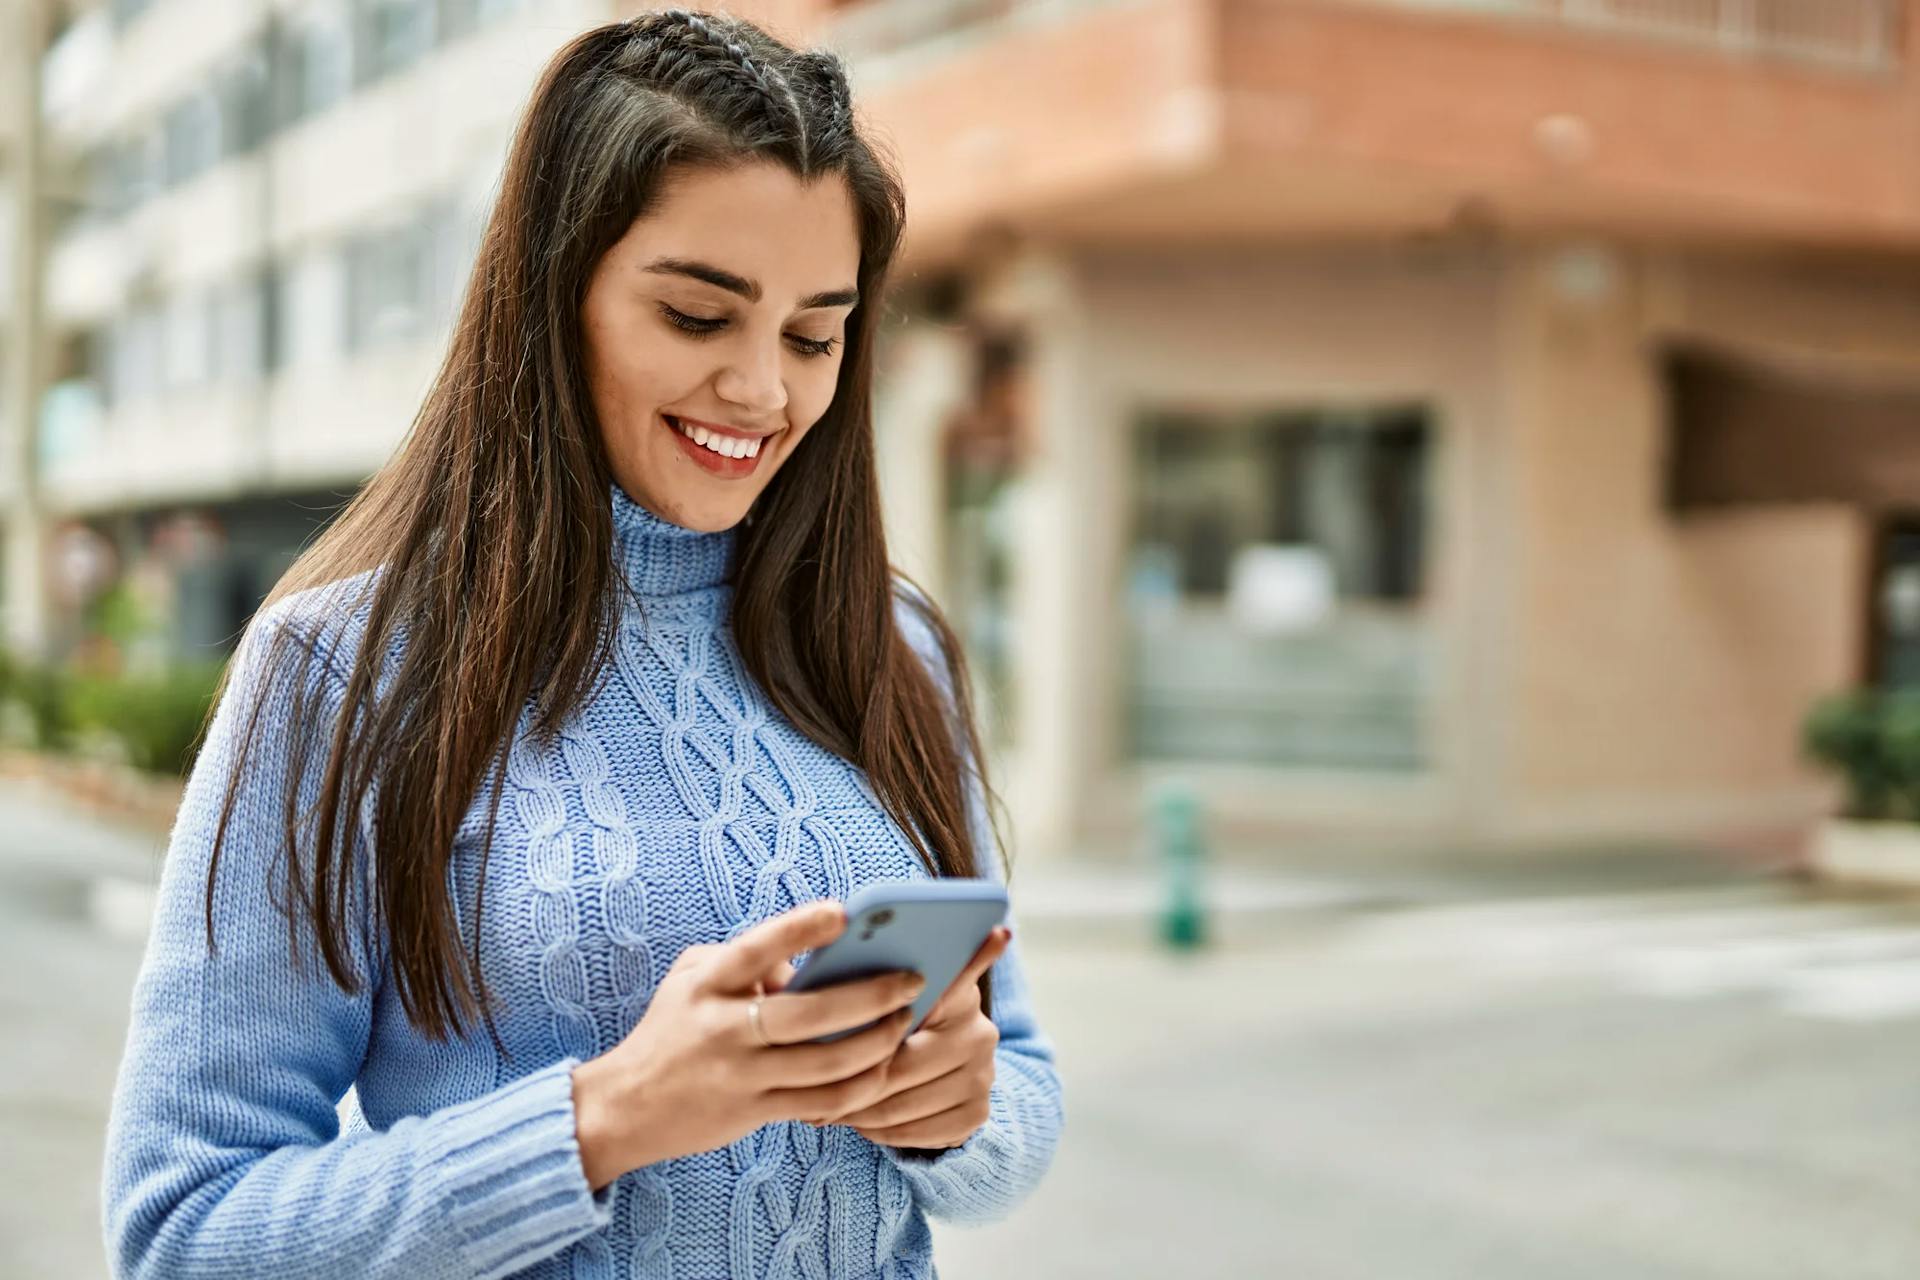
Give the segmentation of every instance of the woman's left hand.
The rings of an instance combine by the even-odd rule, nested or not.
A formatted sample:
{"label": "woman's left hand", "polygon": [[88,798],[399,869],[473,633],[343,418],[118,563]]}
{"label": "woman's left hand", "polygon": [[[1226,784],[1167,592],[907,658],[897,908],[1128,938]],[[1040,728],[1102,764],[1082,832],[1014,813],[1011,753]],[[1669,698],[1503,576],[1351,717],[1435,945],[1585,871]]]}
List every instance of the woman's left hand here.
{"label": "woman's left hand", "polygon": [[890,1062],[887,1074],[889,1092],[860,1110],[818,1122],[848,1125],[876,1143],[909,1148],[947,1148],[961,1145],[987,1122],[989,1090],[995,1079],[995,1053],[999,1039],[998,1027],[981,1009],[979,980],[1010,944],[1011,930],[999,925],[939,1001],[920,1028],[903,1040]]}

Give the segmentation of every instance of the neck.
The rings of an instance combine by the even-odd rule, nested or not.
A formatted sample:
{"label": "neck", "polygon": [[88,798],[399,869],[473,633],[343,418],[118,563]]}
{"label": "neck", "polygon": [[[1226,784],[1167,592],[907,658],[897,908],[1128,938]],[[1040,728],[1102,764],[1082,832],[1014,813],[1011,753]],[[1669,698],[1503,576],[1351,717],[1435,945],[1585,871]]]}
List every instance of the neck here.
{"label": "neck", "polygon": [[615,481],[610,484],[616,560],[635,592],[644,597],[677,595],[716,588],[729,581],[735,540],[734,529],[704,532],[673,524],[639,504]]}

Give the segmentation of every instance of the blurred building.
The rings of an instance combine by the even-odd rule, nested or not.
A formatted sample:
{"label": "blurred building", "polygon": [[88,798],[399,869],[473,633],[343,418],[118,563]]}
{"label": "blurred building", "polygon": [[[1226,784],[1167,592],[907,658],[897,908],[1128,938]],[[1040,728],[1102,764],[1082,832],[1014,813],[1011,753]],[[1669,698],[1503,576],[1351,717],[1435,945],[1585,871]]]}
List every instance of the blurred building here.
{"label": "blurred building", "polygon": [[[52,154],[78,197],[65,204],[44,263],[54,368],[39,410],[37,459],[55,564],[63,541],[105,535],[125,565],[164,559],[175,650],[220,653],[298,550],[394,448],[411,424],[440,356],[512,128],[540,66],[573,33],[618,15],[607,0],[118,0],[83,12],[65,28],[46,59],[43,98]],[[74,620],[56,585],[52,645],[71,641]]]}
{"label": "blurred building", "polygon": [[1799,722],[1816,695],[1858,682],[1916,680],[1920,584],[1920,13],[1893,0],[1194,0],[1053,3],[883,0],[844,7],[841,40],[858,58],[865,104],[898,147],[913,210],[910,274],[926,295],[897,347],[890,406],[893,529],[961,611],[1002,723],[1007,780],[1034,846],[1114,847],[1138,830],[1143,796],[1168,776],[1199,788],[1223,836],[1487,842],[1694,837],[1776,852],[1831,806],[1832,788],[1798,758]]}
{"label": "blurred building", "polygon": [[[884,348],[877,416],[895,555],[937,589],[966,635],[1024,850],[1113,849],[1136,838],[1144,795],[1168,777],[1195,784],[1224,839],[1552,840],[1624,836],[1789,840],[1830,803],[1830,789],[1797,758],[1798,721],[1816,694],[1859,681],[1920,679],[1920,14],[1881,0],[789,0],[738,7],[847,54],[860,103],[906,174],[912,226]],[[127,563],[167,557],[181,650],[229,639],[301,543],[399,442],[430,380],[513,124],[540,65],[574,31],[633,9],[610,0],[117,0],[68,24],[44,64],[45,117],[85,196],[61,216],[45,266],[52,370],[33,447],[51,546],[105,536]]]}

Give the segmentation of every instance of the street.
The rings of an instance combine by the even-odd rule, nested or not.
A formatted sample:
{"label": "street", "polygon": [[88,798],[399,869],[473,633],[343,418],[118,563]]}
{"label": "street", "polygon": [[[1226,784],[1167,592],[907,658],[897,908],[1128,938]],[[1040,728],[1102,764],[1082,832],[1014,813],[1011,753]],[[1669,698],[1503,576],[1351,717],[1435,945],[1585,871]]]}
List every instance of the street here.
{"label": "street", "polygon": [[[1912,1061],[1919,1046],[1920,918],[1879,908],[1833,913],[1767,887],[1755,891],[1673,890],[1655,896],[1305,920],[1278,937],[1178,966],[1137,950],[1047,950],[1043,1016],[1059,1038],[1068,1087],[1068,1138],[1049,1181],[1012,1221],[986,1231],[940,1233],[944,1275],[1076,1277],[1249,1276],[1303,1279],[1692,1280],[1892,1280],[1920,1269],[1920,1153]],[[1819,948],[1888,932],[1904,935],[1904,960],[1815,962]],[[1776,951],[1770,968],[1740,967],[1741,949],[1769,938]]]}
{"label": "street", "polygon": [[[1785,881],[1753,877],[1542,892],[1520,880],[1392,895],[1329,892],[1325,875],[1291,895],[1277,872],[1259,910],[1219,914],[1216,945],[1187,957],[1159,951],[1143,919],[1071,909],[1095,895],[1036,866],[1029,899],[1015,880],[1016,913],[1043,1024],[1056,1041],[1067,1090],[1067,1137],[1045,1186],[1007,1222],[973,1230],[935,1226],[942,1278],[1242,1276],[1334,1280],[1577,1280],[1902,1280],[1920,1272],[1920,1093],[1920,908],[1819,898]],[[0,1276],[60,1278],[102,1274],[97,1198],[101,1135],[140,949],[136,881],[152,867],[140,841],[77,824],[11,785],[0,787],[0,1027],[0,1144],[8,1153],[0,1202]]]}

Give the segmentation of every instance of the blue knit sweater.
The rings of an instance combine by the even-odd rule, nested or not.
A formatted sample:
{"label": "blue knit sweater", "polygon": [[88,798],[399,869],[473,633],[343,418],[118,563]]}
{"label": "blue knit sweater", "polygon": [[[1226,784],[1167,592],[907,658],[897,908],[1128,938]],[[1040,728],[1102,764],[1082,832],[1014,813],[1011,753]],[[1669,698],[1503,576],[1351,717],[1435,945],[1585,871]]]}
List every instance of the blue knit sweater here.
{"label": "blue knit sweater", "polygon": [[[728,624],[734,532],[700,533],[660,520],[612,485],[617,554],[645,606],[623,605],[613,663],[550,751],[530,739],[530,701],[513,736],[485,888],[479,944],[506,1058],[480,1027],[446,1044],[421,1038],[403,1015],[360,858],[354,962],[376,978],[353,997],[338,990],[309,942],[300,968],[289,963],[277,860],[292,670],[277,675],[223,849],[214,905],[217,956],[206,955],[202,893],[224,785],[262,669],[265,632],[295,622],[304,634],[354,581],[288,596],[251,624],[175,821],[111,1110],[103,1184],[104,1231],[115,1274],[144,1276],[647,1277],[683,1279],[935,1277],[927,1218],[979,1223],[1006,1215],[1047,1170],[1064,1121],[1053,1047],[1034,1021],[1017,940],[994,966],[994,1016],[1000,1035],[989,1122],[962,1146],[931,1156],[876,1145],[848,1126],[767,1125],[724,1147],[633,1170],[594,1194],[585,1179],[577,1146],[570,1071],[627,1036],[678,953],[691,944],[722,941],[797,904],[927,872],[858,769],[799,735],[743,670]],[[459,830],[450,878],[458,904],[473,902],[492,781],[488,776]],[[322,715],[338,710],[356,617],[322,647],[308,687]],[[930,634],[902,602],[895,612],[909,641],[952,696]],[[975,779],[970,814],[983,875],[1000,876]],[[316,752],[300,803],[318,795],[321,750]]]}

